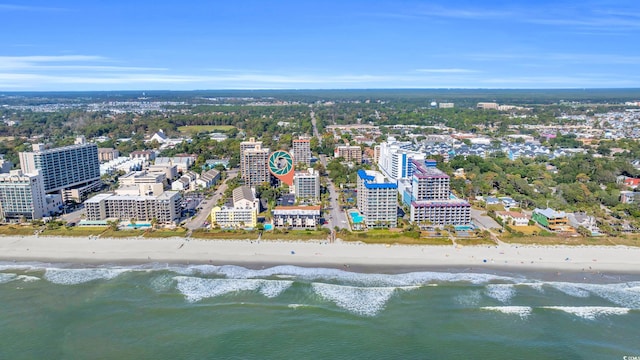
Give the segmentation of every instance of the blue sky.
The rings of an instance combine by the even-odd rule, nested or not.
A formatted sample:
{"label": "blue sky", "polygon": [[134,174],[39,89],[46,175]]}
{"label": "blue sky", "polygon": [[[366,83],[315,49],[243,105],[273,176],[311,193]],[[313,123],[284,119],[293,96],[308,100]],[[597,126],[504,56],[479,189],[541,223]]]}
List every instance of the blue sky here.
{"label": "blue sky", "polygon": [[12,1],[0,0],[0,91],[61,90],[232,89],[425,88],[640,88],[640,1],[422,1],[412,0],[352,1],[348,0],[298,1],[134,1]]}

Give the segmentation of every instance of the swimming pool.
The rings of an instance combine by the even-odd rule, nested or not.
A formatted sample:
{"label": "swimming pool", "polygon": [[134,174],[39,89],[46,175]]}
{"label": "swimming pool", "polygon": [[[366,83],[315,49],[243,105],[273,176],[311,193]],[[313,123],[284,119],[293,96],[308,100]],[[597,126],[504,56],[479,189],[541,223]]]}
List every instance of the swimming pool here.
{"label": "swimming pool", "polygon": [[470,231],[474,229],[475,228],[474,225],[455,225],[454,227],[456,231]]}
{"label": "swimming pool", "polygon": [[264,226],[264,230],[272,230],[273,228],[273,224],[265,224]]}
{"label": "swimming pool", "polygon": [[148,228],[152,226],[150,223],[146,223],[142,222],[140,223],[136,222],[134,226],[134,224],[129,224],[128,223],[127,228],[133,229],[144,228]]}
{"label": "swimming pool", "polygon": [[363,215],[362,215],[357,211],[350,211],[349,214],[351,216],[353,224],[358,224],[363,222]]}

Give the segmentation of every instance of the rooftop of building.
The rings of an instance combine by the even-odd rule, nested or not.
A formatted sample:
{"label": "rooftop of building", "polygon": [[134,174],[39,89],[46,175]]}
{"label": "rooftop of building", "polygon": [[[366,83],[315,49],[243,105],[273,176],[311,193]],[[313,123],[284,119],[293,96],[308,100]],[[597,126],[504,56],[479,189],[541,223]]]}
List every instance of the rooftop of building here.
{"label": "rooftop of building", "polygon": [[508,216],[514,218],[527,218],[528,220],[529,216],[527,215],[519,212],[509,211],[498,211],[497,214],[503,216]]}
{"label": "rooftop of building", "polygon": [[418,178],[449,178],[449,176],[441,170],[436,167],[436,162],[433,160],[426,160],[422,161],[418,160],[412,160],[412,164],[415,168],[413,175]]}
{"label": "rooftop of building", "polygon": [[456,199],[442,200],[420,200],[412,201],[411,204],[414,207],[461,207],[459,206],[466,207],[470,207],[470,204],[466,201],[462,199]]}
{"label": "rooftop of building", "polygon": [[384,176],[380,172],[360,169],[357,173],[359,178],[362,179],[366,188],[371,189],[382,188],[397,189],[397,184],[395,183],[387,182]]}
{"label": "rooftop of building", "polygon": [[568,215],[564,212],[559,212],[555,210],[550,208],[542,209],[537,208],[533,210],[533,213],[538,213],[544,216],[549,219],[553,219],[564,218]]}
{"label": "rooftop of building", "polygon": [[321,211],[321,206],[277,206],[272,211],[273,215],[320,215]]}
{"label": "rooftop of building", "polygon": [[250,187],[246,186],[241,186],[233,190],[232,196],[234,204],[239,201],[243,200],[247,200],[251,202],[252,202],[256,199],[255,198],[252,191]]}

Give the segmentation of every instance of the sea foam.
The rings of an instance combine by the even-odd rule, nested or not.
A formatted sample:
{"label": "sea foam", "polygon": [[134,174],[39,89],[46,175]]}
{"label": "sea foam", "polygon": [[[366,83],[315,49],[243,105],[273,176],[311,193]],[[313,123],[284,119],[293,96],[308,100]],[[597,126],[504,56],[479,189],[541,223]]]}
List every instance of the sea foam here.
{"label": "sea foam", "polygon": [[251,279],[208,279],[196,277],[177,276],[173,278],[177,281],[177,288],[185,297],[189,302],[196,302],[206,298],[210,298],[219,296],[230,293],[241,291],[257,291],[266,297],[272,298],[278,296],[292,285],[292,281],[276,280],[267,280],[261,279],[257,280]]}
{"label": "sea foam", "polygon": [[382,310],[395,291],[399,289],[404,290],[411,290],[417,287],[362,287],[339,285],[323,283],[311,283],[312,287],[315,293],[324,299],[333,302],[339,307],[358,315],[367,316],[375,316]]}
{"label": "sea foam", "polygon": [[598,307],[594,306],[576,307],[554,306],[546,306],[541,308],[562,311],[589,320],[595,320],[597,317],[611,315],[623,315],[628,313],[631,310],[627,308],[613,307]]}
{"label": "sea foam", "polygon": [[339,269],[325,268],[310,268],[287,265],[278,266],[257,270],[231,265],[220,266],[206,265],[197,265],[191,267],[184,273],[208,275],[217,275],[235,279],[268,278],[268,277],[289,278],[310,281],[334,282],[357,286],[409,286],[426,285],[445,282],[465,282],[475,284],[482,284],[497,281],[513,282],[514,278],[494,275],[490,274],[472,273],[419,272],[396,274],[357,273]]}
{"label": "sea foam", "polygon": [[526,318],[532,313],[532,308],[527,306],[497,306],[493,307],[481,307],[482,310],[497,311],[506,314],[514,314],[519,315],[522,319]]}
{"label": "sea foam", "polygon": [[503,303],[508,303],[515,294],[514,284],[488,284],[486,287],[485,294],[490,297],[495,299]]}
{"label": "sea foam", "polygon": [[125,272],[129,271],[132,269],[116,268],[93,268],[77,269],[55,268],[47,268],[45,272],[44,278],[52,283],[66,285],[72,285],[84,283],[96,280],[110,280]]}
{"label": "sea foam", "polygon": [[11,282],[17,278],[17,274],[11,273],[0,273],[0,284]]}

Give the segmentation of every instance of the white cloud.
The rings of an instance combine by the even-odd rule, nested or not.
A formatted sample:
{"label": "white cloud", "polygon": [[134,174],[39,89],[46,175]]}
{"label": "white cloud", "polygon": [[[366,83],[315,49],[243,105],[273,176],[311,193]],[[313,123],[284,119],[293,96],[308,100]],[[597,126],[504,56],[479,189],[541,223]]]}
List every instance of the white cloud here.
{"label": "white cloud", "polygon": [[48,7],[34,6],[23,5],[7,4],[0,4],[0,11],[29,11],[33,12],[35,11],[42,12],[63,11],[67,11],[67,9],[61,8]]}
{"label": "white cloud", "polygon": [[432,69],[416,69],[415,71],[423,73],[438,73],[447,74],[466,73],[476,73],[479,71],[475,70],[459,68],[434,68]]}

